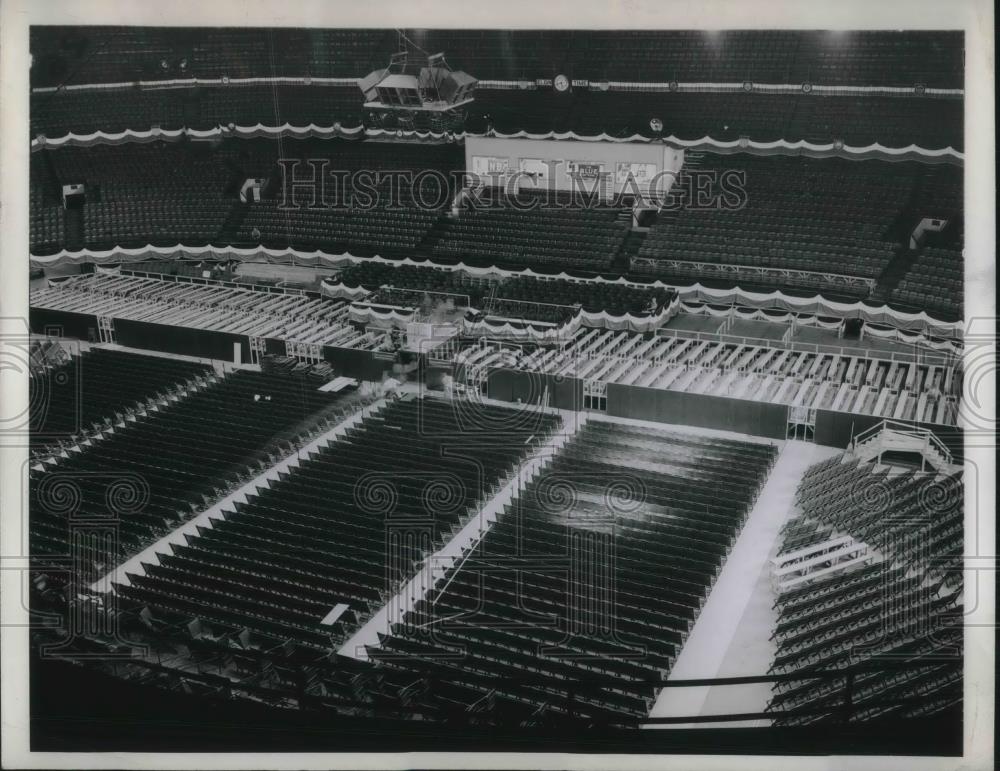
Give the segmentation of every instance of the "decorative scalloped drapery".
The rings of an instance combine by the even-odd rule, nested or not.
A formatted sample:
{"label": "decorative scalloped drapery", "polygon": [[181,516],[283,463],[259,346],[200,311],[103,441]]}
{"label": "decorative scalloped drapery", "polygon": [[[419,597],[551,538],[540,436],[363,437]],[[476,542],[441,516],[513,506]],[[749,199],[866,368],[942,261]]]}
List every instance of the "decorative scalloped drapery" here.
{"label": "decorative scalloped drapery", "polygon": [[801,314],[822,315],[844,318],[859,318],[867,322],[940,338],[962,338],[963,322],[950,322],[937,319],[925,312],[909,313],[891,308],[887,305],[874,306],[861,301],[838,302],[819,295],[800,297],[775,290],[771,292],[755,292],[736,287],[729,289],[715,289],[696,283],[685,286],[664,283],[658,280],[645,282],[616,278],[574,276],[570,273],[546,274],[529,269],[509,270],[494,266],[481,268],[461,264],[439,264],[429,260],[391,260],[380,256],[360,257],[348,253],[332,254],[317,250],[310,252],[262,247],[245,248],[230,246],[189,246],[178,244],[171,247],[149,245],[135,248],[118,247],[108,250],[61,251],[50,256],[30,256],[30,266],[40,268],[91,263],[96,265],[169,259],[209,259],[333,268],[349,264],[371,262],[397,266],[411,266],[461,272],[476,276],[527,277],[583,282],[613,283],[625,286],[673,289],[684,303],[740,304],[756,308],[775,308]]}

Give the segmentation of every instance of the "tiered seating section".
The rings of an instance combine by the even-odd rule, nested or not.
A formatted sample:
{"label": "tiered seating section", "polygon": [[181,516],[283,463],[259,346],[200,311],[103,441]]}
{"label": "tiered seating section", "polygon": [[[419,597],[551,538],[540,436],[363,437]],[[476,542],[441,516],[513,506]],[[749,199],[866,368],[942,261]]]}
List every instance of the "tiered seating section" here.
{"label": "tiered seating section", "polygon": [[57,252],[65,242],[65,210],[60,206],[45,207],[32,190],[30,208],[29,242],[32,253],[37,254],[45,254]]}
{"label": "tiered seating section", "polygon": [[[960,32],[860,31],[842,33],[818,31],[700,31],[466,30],[407,30],[408,37],[427,51],[444,51],[450,64],[482,79],[537,79],[561,73],[576,79],[637,81],[636,72],[646,81],[799,83],[910,86],[920,82],[930,87],[963,87],[963,46]],[[192,77],[253,77],[272,76],[359,77],[385,64],[400,44],[395,30],[300,29],[69,28],[41,28],[31,31],[32,86]]]}
{"label": "tiered seating section", "polygon": [[[483,711],[536,724],[558,716],[609,719],[646,716],[656,689],[646,681],[665,679],[776,457],[776,447],[595,421],[590,421],[514,500],[467,559],[440,582],[432,597],[418,605],[404,627],[370,651],[386,671],[385,680],[406,691],[424,676],[432,677],[435,685],[413,701],[415,710]],[[565,680],[603,679],[607,685],[577,689]]]}
{"label": "tiered seating section", "polygon": [[[296,202],[299,208],[285,208],[281,188],[282,172],[277,163],[280,148],[271,143],[255,144],[252,155],[240,159],[259,176],[276,180],[265,201],[248,207],[236,237],[239,242],[311,248],[340,249],[385,253],[402,252],[408,254],[421,242],[452,198],[452,186],[462,162],[461,150],[456,146],[408,146],[396,144],[345,141],[337,143],[323,142],[285,143],[285,157],[328,161],[326,172],[406,172],[414,181],[421,172],[437,171],[444,179],[422,178],[422,187],[412,189],[407,181],[378,180],[358,181],[357,186],[370,185],[378,190],[367,194],[375,202],[363,200],[360,188],[354,192],[348,206],[343,206],[343,192],[332,177],[328,177],[326,205],[320,201],[313,209],[310,195],[299,192],[286,203]],[[312,179],[313,168],[304,162],[294,169],[295,179]]]}
{"label": "tiered seating section", "polygon": [[[837,159],[818,160],[801,157],[760,157],[742,154],[712,161],[681,176],[670,196],[677,210],[662,214],[638,251],[639,258],[743,266],[779,271],[784,270],[809,271],[811,276],[774,275],[773,280],[818,290],[845,289],[842,282],[824,276],[830,274],[876,280],[889,264],[901,243],[891,229],[905,211],[924,167],[919,164],[867,161],[861,164]],[[698,179],[711,180],[710,174],[720,175],[712,185],[713,206],[698,206],[694,191]],[[723,182],[725,174],[743,174],[744,199],[725,193],[724,185],[732,188],[738,181]],[[671,266],[668,272],[691,279],[703,273],[697,267]]]}
{"label": "tiered seating section", "polygon": [[[150,609],[161,622],[200,620],[218,632],[246,630],[263,650],[287,641],[301,647],[326,650],[384,600],[384,594],[415,571],[417,562],[482,502],[482,498],[558,425],[558,417],[548,415],[507,432],[509,442],[500,443],[498,433],[464,421],[450,402],[424,399],[394,402],[369,417],[341,438],[312,454],[286,476],[234,506],[235,510],[160,558],[160,563],[117,590],[126,603]],[[494,425],[508,423],[517,412],[507,407],[482,408],[478,416]],[[400,531],[399,548],[390,548],[393,521],[414,522],[419,532],[411,541]],[[349,607],[335,623],[324,625],[320,622],[341,602]],[[453,453],[454,441],[462,441],[462,454]]]}
{"label": "tiered seating section", "polygon": [[281,209],[277,200],[265,200],[249,209],[238,236],[240,241],[252,241],[255,229],[261,233],[259,243],[269,246],[286,246],[310,250],[321,247],[372,253],[386,254],[411,252],[425,237],[437,218],[438,212],[413,209],[404,211],[343,209],[303,209],[296,211]]}
{"label": "tiered seating section", "polygon": [[57,152],[53,157],[62,182],[84,182],[99,195],[99,200],[88,199],[83,211],[84,242],[89,246],[100,245],[109,246],[151,243],[169,245],[178,243],[199,244],[217,241],[221,227],[233,206],[232,199],[223,195],[229,173],[216,163],[207,149],[191,149],[168,145],[160,146],[128,145],[124,147],[99,146],[75,152]]}
{"label": "tiered seating section", "polygon": [[273,338],[300,343],[366,349],[374,347],[375,339],[371,334],[359,332],[348,323],[349,308],[346,303],[314,298],[299,294],[276,294],[212,284],[199,284],[170,280],[132,276],[111,276],[92,274],[78,276],[31,293],[30,307],[89,314],[182,327],[228,332],[260,338]]}
{"label": "tiered seating section", "polygon": [[[73,521],[100,519],[118,524],[117,551],[107,554],[85,552],[72,555],[99,570],[110,570],[117,562],[162,537],[252,475],[271,466],[275,456],[286,454],[309,433],[333,419],[331,412],[342,395],[318,391],[315,384],[298,375],[237,371],[217,382],[204,378],[173,401],[164,401],[134,421],[119,422],[115,417],[127,402],[101,405],[102,415],[113,419],[114,429],[82,451],[71,453],[55,467],[31,471],[31,539],[33,555],[59,557],[71,552]],[[99,350],[92,353],[93,368],[107,394],[116,393],[115,376],[138,372],[148,380],[142,392],[148,394],[154,386],[166,390],[172,381],[163,376],[173,370],[202,371],[206,368],[184,362]],[[75,484],[78,505],[73,512],[65,512],[58,485]],[[147,365],[148,358],[160,365],[159,373]],[[143,382],[121,379],[140,388]]]}
{"label": "tiered seating section", "polygon": [[[463,211],[456,220],[417,205],[407,191],[400,192],[402,207],[387,207],[388,191],[375,208],[279,208],[281,185],[277,156],[327,159],[329,170],[436,169],[451,179],[461,162],[456,146],[410,147],[384,143],[292,141],[280,145],[262,140],[224,143],[219,149],[162,144],[68,149],[35,154],[32,159],[32,250],[42,254],[73,244],[58,192],[60,184],[82,182],[88,186],[79,244],[99,249],[115,245],[234,243],[392,254],[426,253],[441,260],[463,259],[473,263],[596,271],[607,270],[620,251],[627,230],[614,211],[559,207],[520,211],[507,206],[481,211]],[[866,297],[885,275],[921,216],[944,216],[954,221],[961,216],[961,174],[950,167],[928,167],[921,164],[737,155],[724,158],[693,153],[668,205],[638,250],[633,270],[679,281],[720,280],[756,286],[778,285],[852,297]],[[961,264],[955,261],[955,244],[928,244],[907,277],[889,281],[879,296],[901,306],[958,318],[961,311]],[[716,184],[720,205],[706,209],[693,206],[693,186],[703,173],[744,172],[747,192],[745,206],[730,206]],[[260,204],[239,205],[235,193],[249,175],[271,179]],[[521,316],[524,307],[508,306],[506,315]],[[299,179],[313,173],[304,163],[298,169]],[[326,191],[330,202],[337,198],[332,182]],[[560,317],[563,311],[553,310],[545,319]]]}
{"label": "tiered seating section", "polygon": [[[32,247],[38,253],[51,252],[64,245],[62,201],[46,185],[59,189],[64,184],[83,183],[87,186],[81,234],[83,245],[93,248],[155,244],[257,243],[376,251],[411,250],[422,240],[452,196],[451,185],[463,159],[458,145],[418,147],[351,141],[232,141],[216,147],[200,143],[164,143],[66,148],[32,155]],[[278,209],[282,196],[282,174],[278,158],[326,160],[326,172],[439,171],[447,181],[442,185],[425,178],[422,190],[396,192],[391,199],[384,183],[375,209],[356,199],[350,208],[331,208],[342,194],[331,177],[326,179],[326,204],[317,196],[319,209],[307,208],[310,199],[300,190],[295,199],[302,207],[296,210]],[[248,177],[266,178],[265,200],[253,205],[239,205],[237,194]],[[312,168],[304,162],[296,169],[296,179],[311,178]],[[56,179],[47,178],[49,161]]]}
{"label": "tiered seating section", "polygon": [[[497,201],[481,209],[473,205],[463,207],[458,218],[442,220],[431,235],[428,248],[432,255],[439,258],[460,260],[472,264],[529,267],[540,266],[544,269],[600,272],[609,269],[612,260],[621,247],[629,227],[618,218],[618,211],[611,208],[586,208],[576,205],[563,206],[561,200],[543,201],[529,209],[520,209],[503,200],[504,192],[497,191],[483,199]],[[526,202],[529,194],[521,192],[519,196]]]}
{"label": "tiered seating section", "polygon": [[145,245],[151,243],[170,245],[181,243],[196,245],[217,241],[228,214],[233,209],[235,197],[224,193],[234,174],[208,147],[171,144],[128,144],[123,146],[98,146],[87,148],[66,148],[32,156],[32,189],[33,217],[47,226],[33,228],[31,247],[35,253],[52,252],[66,245],[63,235],[65,213],[58,197],[44,205],[39,195],[47,162],[51,164],[56,186],[84,183],[87,199],[82,209],[81,245],[93,248]]}
{"label": "tiered seating section", "polygon": [[652,336],[629,332],[581,328],[569,339],[522,354],[512,366],[509,350],[490,344],[478,344],[459,352],[455,359],[465,383],[477,389],[493,368],[514,366],[521,370],[603,382],[712,395],[950,425],[956,425],[961,387],[960,377],[952,364],[904,362],[856,355],[796,350],[759,341],[741,343],[704,340],[682,336]]}
{"label": "tiered seating section", "polygon": [[[859,462],[850,456],[839,456],[810,468],[799,487],[797,503],[801,515],[785,526],[782,553],[827,540],[831,534],[848,534],[875,549],[868,561],[786,591],[776,601],[779,617],[773,638],[778,646],[772,672],[791,674],[879,661],[923,663],[916,669],[876,671],[856,675],[853,692],[854,720],[929,714],[960,703],[962,696],[961,669],[962,632],[961,572],[948,562],[960,559],[963,547],[962,474],[944,477],[913,471],[890,473],[889,469]],[[840,718],[845,681],[840,680],[798,680],[776,684],[769,710],[816,709],[820,714],[778,718],[779,725],[794,725]],[[911,703],[886,703],[910,697]]]}
{"label": "tiered seating section", "polygon": [[892,292],[890,300],[895,304],[921,309],[932,315],[949,320],[957,320],[963,318],[964,278],[964,256],[961,251],[928,246],[924,249],[911,266],[908,272]]}
{"label": "tiered seating section", "polygon": [[51,357],[42,361],[32,371],[29,383],[31,448],[40,451],[91,432],[95,423],[101,423],[119,413],[137,408],[163,391],[178,388],[211,372],[210,368],[202,364],[169,358],[140,355],[107,349],[91,349],[77,356],[68,357],[54,363]]}
{"label": "tiered seating section", "polygon": [[61,190],[51,171],[43,162],[41,157],[33,157],[30,163],[29,188],[29,244],[33,254],[45,254],[57,251],[64,242],[65,222],[65,211],[61,204]]}
{"label": "tiered seating section", "polygon": [[659,310],[672,300],[674,292],[666,289],[650,289],[589,282],[580,283],[540,280],[529,278],[514,278],[503,281],[497,292],[497,302],[493,309],[496,314],[517,318],[537,318],[553,321],[557,320],[556,312],[546,310],[552,308],[579,307],[588,312],[604,312],[616,316],[628,314],[639,316]]}
{"label": "tiered seating section", "polygon": [[477,277],[464,272],[407,266],[396,267],[382,263],[359,262],[341,270],[337,278],[348,286],[374,290],[365,301],[393,305],[420,304],[424,292],[448,295],[457,306],[467,305],[482,310],[491,293],[493,297],[491,308],[492,315],[557,323],[575,315],[578,308],[591,312],[606,312],[617,317],[626,314],[639,315],[660,309],[672,300],[673,292],[666,289],[650,289],[606,283],[583,282],[525,277],[500,279]]}

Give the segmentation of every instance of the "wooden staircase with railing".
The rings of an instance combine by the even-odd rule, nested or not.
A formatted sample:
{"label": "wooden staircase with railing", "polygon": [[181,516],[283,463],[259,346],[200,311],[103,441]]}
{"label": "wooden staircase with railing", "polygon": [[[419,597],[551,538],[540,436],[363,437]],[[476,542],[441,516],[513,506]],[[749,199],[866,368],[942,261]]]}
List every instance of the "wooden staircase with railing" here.
{"label": "wooden staircase with railing", "polygon": [[928,465],[941,474],[951,474],[958,470],[954,464],[951,452],[932,431],[903,422],[891,420],[884,420],[854,437],[849,448],[853,454],[863,460],[879,459],[879,463],[886,452],[919,454],[922,459],[922,468]]}

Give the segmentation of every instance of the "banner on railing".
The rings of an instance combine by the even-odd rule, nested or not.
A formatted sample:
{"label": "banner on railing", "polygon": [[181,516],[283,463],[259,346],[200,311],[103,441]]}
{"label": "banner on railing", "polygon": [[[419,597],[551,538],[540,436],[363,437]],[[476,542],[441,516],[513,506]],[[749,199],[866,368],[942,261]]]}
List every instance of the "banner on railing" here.
{"label": "banner on railing", "polygon": [[[357,88],[361,79],[350,77],[280,76],[238,78],[220,76],[212,78],[184,78],[75,84],[35,87],[30,90],[34,94],[46,94],[60,92],[103,92],[116,90],[149,89],[176,89],[202,87],[232,87],[270,85],[319,86]],[[918,90],[913,86],[841,85],[808,84],[796,83],[752,83],[751,90],[758,93],[807,94],[838,96],[854,96],[867,95],[918,98],[960,98],[965,95],[962,88],[925,88]],[[747,88],[746,82],[653,82],[590,81],[575,78],[572,84],[574,88],[588,88],[599,91],[703,93],[745,93]],[[519,80],[494,80],[479,80],[475,87],[482,90],[529,90],[552,85],[549,79]]]}
{"label": "banner on railing", "polygon": [[[462,334],[469,337],[484,336],[539,342],[550,340],[567,340],[581,327],[593,328],[642,333],[654,331],[665,324],[677,313],[680,306],[679,300],[675,297],[673,302],[663,308],[658,314],[638,315],[626,314],[617,316],[604,312],[589,312],[581,310],[561,325],[555,326],[537,323],[527,319],[522,322],[510,320],[482,319],[476,321],[462,320]],[[413,319],[413,311],[396,308],[384,308],[363,305],[350,307],[350,321],[380,328],[405,328]]]}
{"label": "banner on railing", "polygon": [[149,245],[136,248],[118,247],[108,250],[61,251],[50,256],[30,256],[31,267],[41,268],[92,263],[96,265],[143,261],[149,259],[210,259],[335,268],[357,263],[374,263],[398,266],[411,266],[461,272],[474,276],[529,277],[580,282],[609,283],[640,288],[674,289],[682,302],[772,308],[801,314],[861,319],[867,322],[943,338],[961,338],[964,324],[960,321],[949,322],[936,319],[925,312],[909,313],[891,308],[887,305],[873,306],[862,301],[838,302],[821,296],[801,297],[786,294],[780,291],[756,292],[739,288],[721,289],[705,287],[698,283],[686,286],[665,283],[658,280],[643,282],[622,278],[582,277],[563,272],[556,274],[539,273],[528,268],[521,270],[504,270],[494,266],[481,268],[457,264],[448,265],[410,259],[392,260],[378,256],[358,257],[349,253],[331,254],[320,251],[306,252],[290,249],[272,249],[265,247],[244,248],[229,246],[187,246],[179,244],[171,247]]}
{"label": "banner on railing", "polygon": [[188,128],[168,129],[157,128],[111,132],[98,131],[86,134],[68,133],[62,137],[51,138],[40,135],[31,140],[31,151],[106,144],[120,144],[129,142],[178,141],[187,138],[197,139],[254,138],[331,138],[395,137],[409,141],[415,140],[429,142],[462,141],[468,137],[522,138],[540,140],[554,139],[593,142],[638,143],[662,142],[689,150],[720,153],[787,154],[827,157],[831,156],[857,160],[871,159],[908,160],[960,163],[964,160],[964,154],[950,146],[941,148],[926,148],[913,144],[903,147],[888,147],[876,142],[865,146],[852,146],[835,141],[815,143],[804,140],[791,141],[787,140],[761,141],[751,139],[719,140],[709,136],[685,139],[671,135],[664,137],[648,137],[637,133],[626,138],[606,134],[582,135],[572,132],[531,133],[524,130],[512,133],[439,132],[374,128],[366,129],[361,125],[345,127],[338,123],[331,126],[296,126],[286,123],[280,126],[266,126],[259,123],[253,126],[228,125],[202,130]]}

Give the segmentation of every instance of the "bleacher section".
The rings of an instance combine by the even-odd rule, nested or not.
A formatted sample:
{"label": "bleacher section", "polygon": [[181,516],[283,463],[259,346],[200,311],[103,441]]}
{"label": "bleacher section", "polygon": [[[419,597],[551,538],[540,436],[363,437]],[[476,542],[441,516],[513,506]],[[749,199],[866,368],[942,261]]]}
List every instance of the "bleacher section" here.
{"label": "bleacher section", "polygon": [[[205,143],[161,143],[62,149],[32,155],[33,253],[53,252],[64,245],[60,224],[63,218],[59,185],[85,183],[87,200],[83,206],[83,244],[91,248],[183,243],[190,245],[225,242],[380,250],[412,250],[436,221],[439,209],[451,201],[454,173],[462,163],[462,149],[454,145],[426,147],[352,141],[231,141],[217,145]],[[292,200],[301,204],[300,209],[283,208],[281,158],[325,162],[326,173],[362,171],[439,172],[442,178],[423,178],[420,188],[411,191],[407,183],[383,181],[375,207],[355,196],[350,209],[343,207],[342,191],[331,175],[326,178],[325,203],[343,208],[310,208],[311,196],[300,188]],[[266,179],[264,200],[258,204],[240,205],[237,196],[244,181],[250,177]],[[314,168],[302,161],[293,173],[296,180],[310,179]],[[50,162],[55,180],[46,178]],[[47,184],[56,185],[56,194],[49,194]],[[325,201],[317,194],[316,206],[323,207]],[[225,227],[235,221],[232,232]]]}
{"label": "bleacher section", "polygon": [[[136,421],[120,422],[116,416],[127,404],[104,405],[102,415],[113,419],[115,429],[80,452],[67,455],[56,467],[33,470],[30,477],[32,500],[31,538],[32,554],[43,558],[69,555],[74,522],[101,519],[117,525],[116,552],[104,554],[87,550],[73,552],[78,560],[90,554],[95,564],[83,568],[109,570],[121,559],[137,552],[171,530],[253,474],[272,465],[275,455],[287,454],[306,435],[332,420],[331,409],[343,395],[318,391],[315,383],[297,374],[237,371],[218,381],[203,381],[174,401],[163,401]],[[102,350],[93,352],[94,370],[107,394],[114,393],[110,378],[136,372],[135,362],[152,358]],[[170,384],[163,373],[184,368],[186,363],[158,357],[162,372],[144,372],[161,389]],[[75,484],[76,505],[73,511],[65,511],[66,496],[59,489],[61,484]],[[120,360],[132,365],[127,369],[114,365]],[[199,371],[197,365],[187,365],[188,371]]]}
{"label": "bleacher section", "polygon": [[964,256],[961,251],[927,246],[910,267],[907,273],[891,293],[890,300],[893,304],[920,309],[938,317],[950,320],[963,318],[964,276]]}
{"label": "bleacher section", "polygon": [[45,163],[43,157],[33,158],[30,164],[29,189],[29,243],[33,253],[42,254],[57,251],[65,242],[65,227],[66,211],[62,206],[61,189],[53,174],[49,165]]}
{"label": "bleacher section", "polygon": [[55,253],[65,244],[65,211],[61,206],[51,207],[43,207],[40,199],[32,191],[30,206],[30,221],[29,240],[33,253],[40,254]]}
{"label": "bleacher section", "polygon": [[433,293],[432,297],[449,296],[459,306],[467,305],[482,310],[488,301],[493,315],[557,323],[573,316],[577,308],[590,312],[605,312],[617,316],[625,314],[640,315],[660,308],[672,300],[673,292],[664,288],[650,289],[606,283],[582,282],[524,277],[500,279],[474,276],[462,271],[440,270],[408,266],[397,267],[380,263],[356,263],[339,271],[338,280],[349,287],[363,287],[374,292],[364,300],[372,303],[397,304],[421,304],[424,292]]}
{"label": "bleacher section", "polygon": [[364,349],[373,348],[376,339],[370,334],[359,332],[348,323],[348,305],[342,302],[313,298],[300,294],[274,294],[210,283],[196,283],[143,277],[91,274],[74,277],[46,288],[30,292],[30,304],[32,308],[74,312],[182,327],[227,332],[262,338],[275,338],[302,343]]}
{"label": "bleacher section", "polygon": [[72,356],[56,364],[46,363],[32,371],[29,383],[31,413],[31,448],[36,451],[80,437],[92,431],[95,424],[102,424],[120,413],[135,409],[161,394],[186,385],[211,373],[213,369],[203,364],[169,358],[141,355],[106,349],[91,349],[78,356]]}
{"label": "bleacher section", "polygon": [[[407,30],[407,36],[428,51],[446,51],[449,63],[482,79],[548,79],[561,72],[571,79],[636,81],[639,72],[646,81],[802,83],[837,85],[877,85],[911,87],[919,83],[931,87],[961,88],[963,84],[962,33],[907,31],[713,31],[461,30]],[[389,53],[400,45],[395,30],[299,29],[72,28],[31,30],[30,44],[33,57],[32,86],[198,77],[360,77],[387,63]]]}
{"label": "bleacher section", "polygon": [[[782,553],[787,554],[838,535],[848,535],[868,546],[867,559],[782,592],[777,599],[778,621],[773,637],[779,647],[771,672],[793,674],[879,661],[926,664],[916,669],[872,671],[854,676],[852,720],[930,714],[961,702],[962,601],[959,562],[963,548],[963,492],[961,474],[944,476],[916,471],[901,471],[864,463],[847,454],[813,466],[802,480],[796,501],[800,514],[785,526]],[[781,726],[840,719],[845,682],[840,678],[831,681],[795,680],[776,684],[769,710],[814,709],[820,713],[779,719]],[[890,700],[910,698],[909,702],[886,704]]]}
{"label": "bleacher section", "polygon": [[[217,241],[222,227],[235,202],[235,195],[226,195],[226,186],[234,174],[207,145],[156,144],[135,144],[59,150],[44,155],[34,154],[31,161],[33,179],[42,175],[45,164],[50,163],[58,185],[84,184],[86,199],[82,209],[83,245],[92,248],[157,244],[203,244]],[[44,232],[30,242],[34,253],[52,252],[66,245],[61,232],[55,232],[55,238],[46,238]],[[62,200],[55,199],[39,212],[39,216],[63,221]]]}
{"label": "bleacher section", "polygon": [[[397,582],[410,576],[427,550],[444,538],[477,506],[559,422],[555,415],[540,415],[528,425],[509,423],[516,410],[502,407],[480,407],[477,415],[488,425],[467,424],[451,403],[432,399],[392,402],[338,440],[312,454],[294,470],[247,500],[179,547],[117,589],[124,603],[151,609],[154,618],[186,623],[196,618],[219,632],[246,630],[263,650],[288,641],[294,646],[326,650],[393,591]],[[321,623],[341,602],[348,607],[331,624]],[[504,442],[489,426],[510,425]],[[400,523],[398,546],[390,547],[394,521]],[[407,522],[420,532],[407,538]],[[453,452],[456,436],[462,443],[462,453]]]}
{"label": "bleacher section", "polygon": [[[656,687],[639,681],[665,678],[737,535],[777,454],[773,446],[590,421],[517,497],[471,553],[393,634],[369,651],[386,671],[385,681],[396,686],[414,709],[497,713],[506,718],[520,715],[528,726],[546,723],[550,717],[569,714],[586,718],[645,717]],[[585,688],[560,681],[603,678],[607,685]],[[434,688],[419,688],[424,677],[433,678]]]}
{"label": "bleacher section", "polygon": [[[773,271],[770,281],[819,291],[866,295],[871,289],[850,288],[837,275],[874,282],[884,271],[910,234],[899,230],[898,222],[912,219],[910,230],[918,223],[922,207],[909,208],[926,167],[920,164],[868,161],[857,163],[836,159],[819,160],[802,157],[760,157],[743,154],[723,158],[703,156],[703,166],[681,176],[667,206],[676,210],[663,212],[639,250],[638,257],[653,264],[637,264],[636,269],[690,280],[704,274],[704,269],[693,263],[742,266]],[[712,206],[696,206],[695,185],[711,186]],[[747,191],[742,200],[730,193],[736,184]],[[777,273],[788,270],[809,272],[805,275]],[[759,275],[754,281],[766,283]]]}
{"label": "bleacher section", "polygon": [[[540,267],[550,270],[579,270],[597,272],[608,270],[629,229],[618,217],[618,212],[611,208],[586,208],[576,205],[568,208],[569,197],[553,196],[551,204],[540,193],[537,204],[527,208],[514,207],[503,200],[504,192],[486,193],[484,201],[497,200],[497,204],[489,204],[482,208],[475,204],[465,205],[456,219],[441,219],[427,247],[433,257],[458,260],[471,264],[517,267]],[[530,194],[523,192],[518,196],[523,203],[531,201]]]}
{"label": "bleacher section", "polygon": [[[386,143],[350,142],[335,143],[332,151],[329,142],[285,143],[285,158],[300,158],[316,164],[325,160],[327,206],[311,207],[312,197],[309,192],[295,192],[291,200],[283,201],[281,188],[282,172],[277,163],[279,148],[267,143],[257,144],[249,158],[241,160],[258,175],[275,181],[262,203],[248,207],[236,238],[238,242],[335,250],[389,254],[396,252],[410,254],[425,237],[453,196],[456,173],[463,161],[461,149],[453,145],[422,147]],[[369,176],[356,182],[347,206],[344,202],[344,193],[330,175],[335,172],[370,172]],[[295,179],[312,179],[313,167],[302,162],[284,184],[288,185]],[[382,172],[400,172],[409,178],[376,179],[374,175]],[[298,208],[290,209],[285,204],[298,203]],[[420,172],[429,173],[418,180]]]}
{"label": "bleacher section", "polygon": [[434,300],[450,299],[458,306],[481,307],[484,298],[496,282],[490,278],[473,276],[465,272],[408,266],[396,266],[375,262],[358,262],[338,270],[337,280],[350,288],[364,288],[372,293],[364,297],[365,301],[390,305],[419,303],[423,301],[423,293],[432,293]]}
{"label": "bleacher section", "polygon": [[278,201],[267,200],[250,208],[239,232],[239,240],[251,240],[255,229],[261,233],[260,243],[274,247],[290,247],[310,250],[320,247],[383,254],[411,252],[425,237],[437,218],[437,212],[412,209],[407,211],[330,209],[306,209],[291,211],[280,208]]}
{"label": "bleacher section", "polygon": [[650,336],[632,332],[579,328],[570,339],[520,355],[515,364],[510,363],[511,350],[494,344],[470,345],[454,359],[466,384],[477,389],[493,368],[512,367],[522,371],[539,372],[585,380],[670,390],[951,425],[956,425],[961,384],[953,363],[926,363],[786,347],[768,341],[723,342],[686,336]]}
{"label": "bleacher section", "polygon": [[[494,743],[501,749],[681,751],[750,749],[888,754],[961,743],[965,596],[962,446],[964,234],[964,31],[347,29],[30,27],[29,325],[20,333],[31,402],[23,593],[31,616],[32,749],[90,749],[107,723],[120,751],[182,744],[185,733],[227,752],[233,727],[248,726],[239,741],[336,745],[342,753],[388,736],[406,749]],[[398,93],[361,91],[358,80],[377,70],[408,75],[439,60],[477,83]],[[96,709],[87,684],[104,680],[110,709]],[[119,716],[141,701],[163,720]],[[604,198],[587,192],[602,174],[614,181]],[[669,198],[645,197],[655,173]],[[550,189],[575,176],[585,190]]]}

